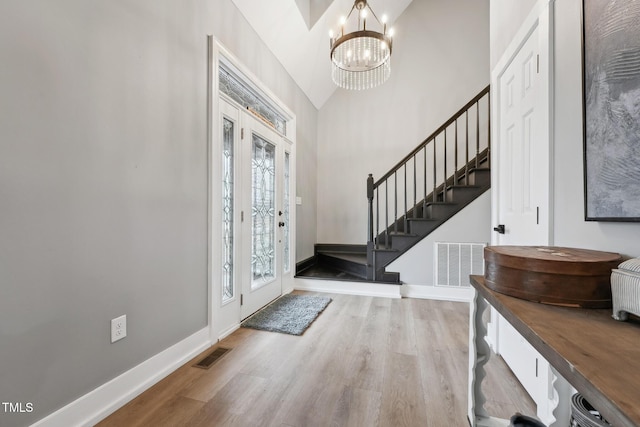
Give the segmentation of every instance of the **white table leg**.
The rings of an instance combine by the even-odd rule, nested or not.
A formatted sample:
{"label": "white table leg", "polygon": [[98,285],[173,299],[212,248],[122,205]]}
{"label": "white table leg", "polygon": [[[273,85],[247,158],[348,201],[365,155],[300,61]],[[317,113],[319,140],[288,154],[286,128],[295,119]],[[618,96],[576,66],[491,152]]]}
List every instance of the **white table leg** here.
{"label": "white table leg", "polygon": [[476,292],[470,304],[469,331],[469,355],[468,408],[468,417],[471,427],[503,427],[508,426],[509,421],[501,419],[490,417],[484,407],[484,404],[486,400],[481,388],[482,382],[486,375],[484,366],[488,361],[491,355],[491,351],[485,339],[487,331],[487,327],[483,319],[483,314],[489,305],[485,299]]}
{"label": "white table leg", "polygon": [[550,402],[553,406],[552,412],[554,420],[549,425],[549,427],[563,427],[568,426],[570,422],[571,400],[572,389],[570,384],[558,373],[554,367],[550,366],[552,378],[550,394],[549,396]]}

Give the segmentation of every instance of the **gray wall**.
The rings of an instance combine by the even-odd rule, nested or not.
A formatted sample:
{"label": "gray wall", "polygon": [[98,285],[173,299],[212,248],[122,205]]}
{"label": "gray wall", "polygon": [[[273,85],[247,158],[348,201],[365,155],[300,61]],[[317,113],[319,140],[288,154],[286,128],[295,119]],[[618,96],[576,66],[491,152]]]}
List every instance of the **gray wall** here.
{"label": "gray wall", "polygon": [[531,11],[537,0],[490,0],[490,66],[492,71],[506,49],[525,19]]}
{"label": "gray wall", "polygon": [[[554,193],[553,224],[554,244],[560,246],[577,247],[617,252],[630,256],[640,256],[640,223],[620,223],[590,222],[584,220],[583,140],[582,122],[581,51],[581,0],[563,0],[554,2],[555,23],[554,28],[555,60],[554,75],[554,135],[553,172],[552,184]],[[520,4],[521,8],[511,14],[497,13],[493,9],[503,7],[512,0],[491,0],[491,8],[492,58],[499,59],[523,20],[529,12],[533,3],[529,1]]]}
{"label": "gray wall", "polygon": [[555,84],[554,113],[555,129],[554,134],[555,142],[554,175],[555,207],[554,224],[555,244],[563,246],[572,246],[617,252],[636,257],[640,256],[640,223],[612,223],[584,221],[583,143],[582,118],[581,56],[581,0],[563,0],[555,2],[555,71],[554,76]]}
{"label": "gray wall", "polygon": [[[311,255],[315,236],[315,193],[317,112],[228,0],[143,1],[9,0],[0,3],[0,401],[34,402],[33,414],[8,415],[0,412],[0,426],[29,425],[207,325],[207,166],[206,113],[206,34],[214,33],[298,115],[297,138],[299,180],[298,192],[306,202],[299,210],[298,259]],[[110,345],[109,320],[123,313],[128,316],[128,338]]]}
{"label": "gray wall", "polygon": [[319,112],[318,157],[318,241],[329,243],[365,243],[367,232],[366,178],[370,172],[378,179],[489,83],[489,0],[431,0],[427,1],[413,1],[394,24],[396,34],[393,48],[391,77],[383,86],[365,91],[349,91],[338,89]]}

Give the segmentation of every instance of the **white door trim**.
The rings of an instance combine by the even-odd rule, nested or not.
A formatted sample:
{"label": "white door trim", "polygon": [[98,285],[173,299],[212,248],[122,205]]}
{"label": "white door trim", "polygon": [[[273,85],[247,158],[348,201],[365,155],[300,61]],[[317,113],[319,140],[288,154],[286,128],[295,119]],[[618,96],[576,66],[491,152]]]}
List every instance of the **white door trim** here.
{"label": "white door trim", "polygon": [[[209,34],[207,38],[208,52],[208,62],[207,79],[208,83],[207,104],[208,123],[207,130],[208,162],[208,249],[207,253],[208,263],[208,318],[211,342],[215,343],[239,327],[240,317],[234,325],[222,325],[217,316],[221,302],[219,287],[222,265],[219,252],[219,245],[222,233],[222,222],[220,205],[221,195],[221,188],[217,174],[221,163],[221,139],[219,97],[220,99],[218,72],[221,61],[230,66],[254,90],[265,100],[269,102],[276,110],[286,118],[287,122],[285,138],[291,142],[291,159],[294,174],[291,178],[291,190],[294,201],[296,196],[295,175],[295,169],[296,115],[234,55],[213,36]],[[296,220],[295,215],[295,204],[290,214],[290,231],[292,264],[295,265]],[[291,283],[283,287],[283,293],[292,287]],[[237,292],[242,292],[238,287]]]}

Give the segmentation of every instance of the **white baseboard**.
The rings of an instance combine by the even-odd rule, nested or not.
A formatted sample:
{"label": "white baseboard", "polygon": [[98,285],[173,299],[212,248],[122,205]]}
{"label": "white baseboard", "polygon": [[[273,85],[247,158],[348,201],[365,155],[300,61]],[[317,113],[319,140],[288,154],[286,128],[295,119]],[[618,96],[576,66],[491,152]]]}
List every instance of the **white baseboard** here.
{"label": "white baseboard", "polygon": [[55,412],[33,424],[32,427],[83,426],[93,426],[174,371],[211,345],[209,327],[206,327],[188,337],[180,342],[148,359],[135,367],[81,397]]}
{"label": "white baseboard", "polygon": [[218,342],[222,340],[240,328],[240,323],[237,323],[233,325],[226,330],[221,333],[218,338]]}
{"label": "white baseboard", "polygon": [[380,297],[393,298],[401,298],[400,285],[385,284],[381,284],[366,282],[357,282],[296,278],[294,280],[294,289],[319,292],[356,295]]}
{"label": "white baseboard", "polygon": [[429,299],[462,302],[470,302],[474,294],[473,288],[469,287],[459,288],[446,287],[422,285],[403,284],[401,291],[403,297],[422,299]]}

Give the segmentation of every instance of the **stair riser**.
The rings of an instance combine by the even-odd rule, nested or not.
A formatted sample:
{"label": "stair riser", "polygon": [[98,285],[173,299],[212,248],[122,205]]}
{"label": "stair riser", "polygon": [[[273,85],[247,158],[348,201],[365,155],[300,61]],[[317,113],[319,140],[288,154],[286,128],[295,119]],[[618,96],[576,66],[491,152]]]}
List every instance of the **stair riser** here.
{"label": "stair riser", "polygon": [[367,272],[366,265],[360,264],[337,258],[323,254],[318,254],[318,259],[321,264],[329,266],[352,274],[365,279],[367,278]]}
{"label": "stair riser", "polygon": [[452,187],[447,190],[447,201],[461,204],[465,204],[470,201],[476,199],[477,195],[480,190],[474,187],[471,188],[467,187]]}
{"label": "stair riser", "polygon": [[385,267],[399,256],[402,253],[396,252],[378,251],[374,251],[375,264],[378,268]]}
{"label": "stair riser", "polygon": [[[469,175],[469,184],[467,185],[489,186],[491,179],[491,175],[489,170],[472,170]],[[466,183],[463,179],[463,183],[466,184]]]}
{"label": "stair riser", "polygon": [[418,241],[423,238],[420,236],[391,236],[391,248],[395,250],[403,251],[408,248],[414,245]]}
{"label": "stair riser", "polygon": [[396,283],[400,284],[400,274],[396,272],[387,272],[382,269],[383,270],[378,270],[377,275],[377,280],[380,281]]}
{"label": "stair riser", "polygon": [[320,244],[315,244],[314,249],[316,253],[329,252],[354,252],[367,253],[367,245],[345,244],[334,244],[318,243]]}
{"label": "stair riser", "polygon": [[379,238],[377,241],[377,248],[384,249],[403,250],[414,245],[418,241],[424,237],[420,235],[411,235],[409,236],[390,236],[388,245],[384,244],[386,243],[384,238]]}
{"label": "stair riser", "polygon": [[409,220],[409,232],[421,236],[425,236],[430,233],[438,227],[441,223],[434,221],[413,221]]}
{"label": "stair riser", "polygon": [[439,219],[442,217],[448,217],[460,207],[454,204],[450,205],[434,204],[427,206],[425,214],[427,218],[435,219]]}

